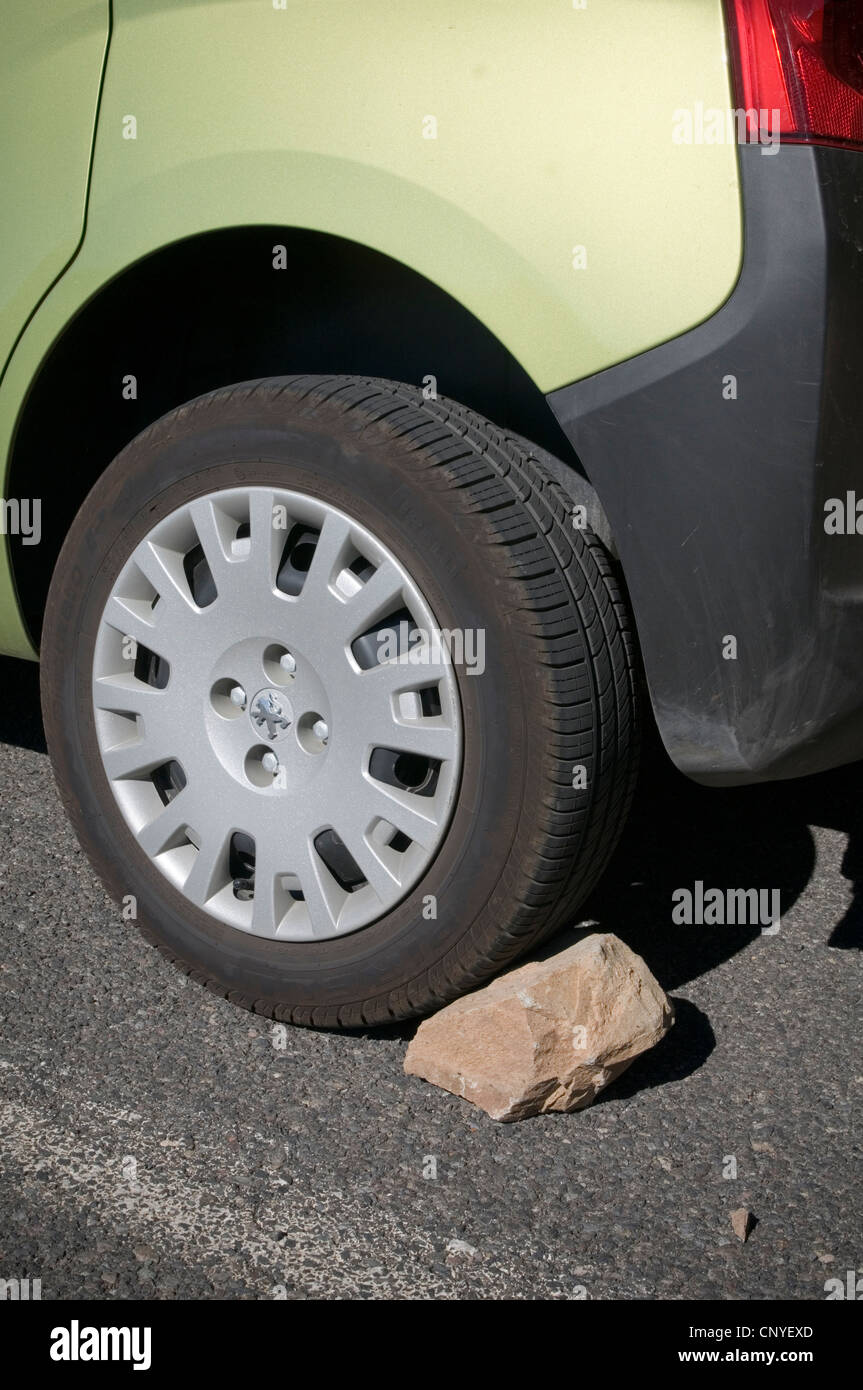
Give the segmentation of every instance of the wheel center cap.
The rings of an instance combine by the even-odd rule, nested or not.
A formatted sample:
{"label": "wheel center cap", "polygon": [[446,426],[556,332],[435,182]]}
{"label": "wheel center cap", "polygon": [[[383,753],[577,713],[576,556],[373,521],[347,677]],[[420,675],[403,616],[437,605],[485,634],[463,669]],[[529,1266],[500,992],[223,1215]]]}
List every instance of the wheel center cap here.
{"label": "wheel center cap", "polygon": [[284,692],[271,687],[265,687],[254,696],[249,705],[248,714],[255,735],[273,743],[285,737],[289,731],[293,722],[293,713],[291,705]]}

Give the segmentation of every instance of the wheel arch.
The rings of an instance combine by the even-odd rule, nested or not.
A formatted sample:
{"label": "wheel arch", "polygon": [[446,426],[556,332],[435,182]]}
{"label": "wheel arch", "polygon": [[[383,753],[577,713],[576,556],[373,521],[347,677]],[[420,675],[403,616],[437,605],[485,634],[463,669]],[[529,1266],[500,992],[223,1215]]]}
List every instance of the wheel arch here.
{"label": "wheel arch", "polygon": [[436,389],[548,451],[565,475],[578,479],[579,501],[590,486],[543,393],[497,337],[459,302],[421,274],[384,253],[342,237],[306,228],[262,225],[206,231],[169,244],[131,264],[100,287],[74,315],[43,357],[20,408],[9,454],[6,496],[42,495],[42,542],[34,546],[13,535],[7,539],[21,615],[37,647],[46,595],[59,551],[77,508],[108,464],[141,430],[184,401],[235,381],[300,372],[386,377]]}

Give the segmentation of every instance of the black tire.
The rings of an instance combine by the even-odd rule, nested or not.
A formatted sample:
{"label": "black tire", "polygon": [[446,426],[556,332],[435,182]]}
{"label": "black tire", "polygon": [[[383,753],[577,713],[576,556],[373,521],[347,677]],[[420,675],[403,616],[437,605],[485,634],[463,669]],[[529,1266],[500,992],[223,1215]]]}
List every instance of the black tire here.
{"label": "black tire", "polygon": [[[219,994],[260,1013],[304,1025],[352,1027],[377,1024],[425,1013],[482,984],[551,932],[570,921],[609,860],[631,801],[637,761],[636,654],[626,606],[604,549],[593,533],[572,528],[566,494],[524,446],[466,408],[388,381],[351,378],[292,377],[245,383],[214,392],[170,412],[127,446],[93,488],[73,524],[56,566],[46,612],[42,645],[43,710],[48,743],[60,790],[79,839],[115,899],[134,893],[142,932],[176,965]],[[480,677],[458,673],[465,743],[461,784],[449,831],[425,877],[391,914],[346,937],[313,943],[277,942],[249,936],[192,907],[143,854],[119,814],[99,759],[90,691],[94,635],[110,588],[132,549],[160,518],[193,497],[239,482],[276,483],[314,493],[348,511],[375,532],[409,568],[443,627],[486,629],[486,670]],[[572,788],[575,765],[586,768],[586,788]],[[423,917],[423,901],[435,895],[437,919]]]}

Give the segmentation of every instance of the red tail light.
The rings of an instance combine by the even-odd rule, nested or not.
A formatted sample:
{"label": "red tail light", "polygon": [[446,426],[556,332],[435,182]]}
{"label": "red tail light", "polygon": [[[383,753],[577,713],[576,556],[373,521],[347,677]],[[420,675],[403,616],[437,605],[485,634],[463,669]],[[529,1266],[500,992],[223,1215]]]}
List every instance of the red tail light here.
{"label": "red tail light", "polygon": [[759,112],[765,111],[769,128],[776,129],[772,113],[778,109],[782,141],[845,145],[863,149],[863,0],[726,0],[735,80],[735,99],[740,107],[751,113],[747,118],[747,138],[758,141]]}

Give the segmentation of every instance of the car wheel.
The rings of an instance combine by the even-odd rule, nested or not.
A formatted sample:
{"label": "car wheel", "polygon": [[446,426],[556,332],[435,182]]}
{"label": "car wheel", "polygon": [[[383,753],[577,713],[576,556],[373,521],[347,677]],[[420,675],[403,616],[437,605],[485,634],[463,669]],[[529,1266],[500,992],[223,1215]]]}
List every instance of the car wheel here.
{"label": "car wheel", "polygon": [[637,756],[635,658],[626,607],[604,548],[590,532],[573,527],[564,491],[522,445],[467,409],[395,383],[354,378],[295,377],[240,384],[202,397],[166,415],[126,447],[93,487],[70,530],[53,575],[42,639],[43,716],[56,777],[79,839],[114,897],[133,901],[142,932],[184,971],[235,1002],[276,1018],[317,1026],[363,1026],[425,1013],[484,982],[573,915],[608,861],[629,805]]}

